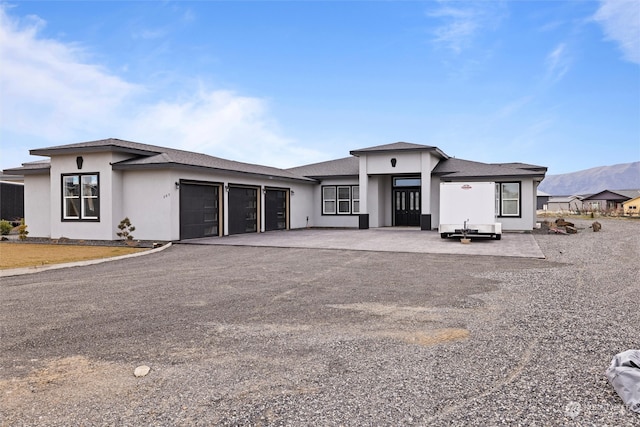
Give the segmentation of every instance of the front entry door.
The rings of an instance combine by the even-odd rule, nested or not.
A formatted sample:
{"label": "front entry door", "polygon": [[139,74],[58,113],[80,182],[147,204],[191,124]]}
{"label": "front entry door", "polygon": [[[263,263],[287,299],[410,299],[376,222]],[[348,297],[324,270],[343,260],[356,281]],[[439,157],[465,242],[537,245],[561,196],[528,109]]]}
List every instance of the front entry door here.
{"label": "front entry door", "polygon": [[394,226],[420,226],[421,205],[420,202],[420,188],[404,188],[402,189],[394,189]]}

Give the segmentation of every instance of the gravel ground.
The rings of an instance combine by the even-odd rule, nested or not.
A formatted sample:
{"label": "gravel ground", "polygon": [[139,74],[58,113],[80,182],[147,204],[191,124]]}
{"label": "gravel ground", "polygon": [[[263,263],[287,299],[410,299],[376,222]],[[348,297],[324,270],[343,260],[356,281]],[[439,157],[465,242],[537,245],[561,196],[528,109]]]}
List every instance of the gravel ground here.
{"label": "gravel ground", "polygon": [[[603,375],[614,354],[640,346],[638,221],[601,219],[603,230],[596,234],[587,227],[592,221],[575,221],[580,231],[577,235],[534,234],[547,260],[344,251],[177,245],[154,255],[96,265],[4,278],[0,284],[0,426],[135,425],[346,425],[488,426],[494,425],[640,426],[640,416],[626,409]],[[136,365],[149,365],[152,371],[142,379],[133,376]]]}

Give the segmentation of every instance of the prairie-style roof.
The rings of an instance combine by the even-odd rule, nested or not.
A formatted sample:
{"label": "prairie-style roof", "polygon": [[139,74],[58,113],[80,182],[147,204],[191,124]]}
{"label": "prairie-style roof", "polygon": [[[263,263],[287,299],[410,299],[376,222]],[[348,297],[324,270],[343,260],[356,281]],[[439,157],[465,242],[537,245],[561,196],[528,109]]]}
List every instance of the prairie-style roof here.
{"label": "prairie-style roof", "polygon": [[359,175],[359,158],[351,156],[339,159],[311,164],[292,168],[286,170],[297,175],[313,178],[334,177],[350,177]]}
{"label": "prairie-style roof", "polygon": [[548,203],[567,203],[572,202],[575,200],[582,201],[583,197],[576,195],[572,195],[570,196],[555,196],[551,197],[548,199]]}
{"label": "prairie-style roof", "polygon": [[117,162],[112,165],[113,169],[134,169],[175,167],[176,168],[203,168],[255,175],[268,176],[301,181],[314,182],[314,180],[278,168],[234,161],[199,153],[127,141],[113,138],[99,140],[30,150],[30,154],[50,156],[60,154],[68,154],[94,152],[117,152],[135,154],[135,158]]}
{"label": "prairie-style roof", "polygon": [[631,199],[640,196],[640,190],[603,190],[603,191],[593,194],[585,198],[587,200],[622,200]]}
{"label": "prairie-style roof", "polygon": [[433,174],[445,179],[494,178],[523,177],[538,177],[543,178],[548,168],[540,166],[521,163],[484,163],[454,158],[449,158],[441,161],[433,170]]}
{"label": "prairie-style roof", "polygon": [[41,160],[32,162],[23,163],[22,167],[7,169],[6,168],[3,172],[8,175],[27,175],[40,174],[44,172],[48,173],[50,166],[50,159]]}
{"label": "prairie-style roof", "polygon": [[437,147],[405,142],[397,142],[395,143],[387,144],[350,151],[350,155],[358,156],[361,154],[366,154],[380,152],[391,152],[414,151],[431,151],[437,153],[439,157],[445,159],[450,158]]}
{"label": "prairie-style roof", "polygon": [[[440,163],[433,169],[433,174],[444,179],[478,179],[487,178],[492,180],[501,178],[522,177],[544,178],[547,168],[540,166],[522,163],[510,163],[490,164],[459,159],[449,157],[437,147],[403,142],[399,142],[351,151],[352,156],[339,159],[284,169],[229,160],[204,154],[117,139],[105,139],[29,150],[32,155],[52,156],[66,154],[79,154],[97,152],[115,152],[132,154],[131,158],[112,164],[114,169],[199,168],[301,181],[311,183],[324,177],[357,177],[359,173],[359,156],[374,153],[414,152],[429,151],[440,158]],[[50,167],[49,160],[25,163],[22,167],[5,170],[10,174],[34,174],[47,172]]]}

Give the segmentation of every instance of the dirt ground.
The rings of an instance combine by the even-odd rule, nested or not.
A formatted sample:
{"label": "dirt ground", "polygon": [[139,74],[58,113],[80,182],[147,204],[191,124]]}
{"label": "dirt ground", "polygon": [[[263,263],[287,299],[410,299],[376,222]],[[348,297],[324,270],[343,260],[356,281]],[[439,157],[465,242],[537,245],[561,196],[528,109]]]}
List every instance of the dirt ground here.
{"label": "dirt ground", "polygon": [[103,246],[63,245],[53,244],[28,244],[9,242],[2,242],[0,245],[0,269],[7,269],[47,265],[119,256],[139,252],[147,249],[142,248]]}

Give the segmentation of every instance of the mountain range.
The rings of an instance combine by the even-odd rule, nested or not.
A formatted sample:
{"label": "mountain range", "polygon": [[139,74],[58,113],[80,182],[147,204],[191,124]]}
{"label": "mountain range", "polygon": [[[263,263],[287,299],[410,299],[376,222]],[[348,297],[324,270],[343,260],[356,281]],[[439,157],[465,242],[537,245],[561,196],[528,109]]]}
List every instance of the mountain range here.
{"label": "mountain range", "polygon": [[539,190],[554,196],[567,195],[577,195],[592,194],[600,192],[604,190],[621,190],[640,189],[640,161],[636,162],[607,166],[597,167],[570,173],[551,175],[547,175],[539,186]]}

